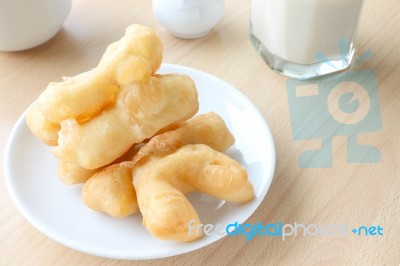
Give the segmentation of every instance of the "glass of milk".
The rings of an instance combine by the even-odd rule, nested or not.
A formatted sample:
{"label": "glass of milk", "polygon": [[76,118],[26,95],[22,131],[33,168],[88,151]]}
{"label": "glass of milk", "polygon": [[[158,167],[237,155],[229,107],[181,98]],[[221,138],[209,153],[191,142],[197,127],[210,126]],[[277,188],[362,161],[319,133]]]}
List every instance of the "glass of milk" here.
{"label": "glass of milk", "polygon": [[251,21],[251,29],[250,38],[253,45],[271,68],[287,76],[302,79],[311,78],[345,69],[350,65],[354,52],[354,40],[359,16],[363,0],[252,0]]}

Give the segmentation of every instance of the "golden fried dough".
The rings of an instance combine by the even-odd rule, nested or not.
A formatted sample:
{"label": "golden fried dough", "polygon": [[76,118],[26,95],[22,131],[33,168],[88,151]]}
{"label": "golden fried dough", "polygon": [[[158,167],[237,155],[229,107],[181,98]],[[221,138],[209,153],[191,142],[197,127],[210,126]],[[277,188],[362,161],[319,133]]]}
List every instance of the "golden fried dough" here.
{"label": "golden fried dough", "polygon": [[26,115],[26,121],[28,126],[31,131],[39,140],[48,145],[53,146],[57,146],[58,137],[58,133],[60,129],[60,125],[50,122],[40,111],[38,102],[34,102],[28,109]]}
{"label": "golden fried dough", "polygon": [[118,84],[123,85],[141,80],[148,79],[161,65],[163,54],[163,47],[162,42],[156,32],[149,28],[138,24],[135,24],[128,27],[125,32],[125,36],[119,41],[110,44],[100,61],[98,68],[106,74],[111,79],[115,80]]}
{"label": "golden fried dough", "polygon": [[[77,184],[86,182],[90,178],[96,173],[102,170],[102,168],[91,169],[87,169],[80,166],[74,163],[65,162],[60,160],[59,159],[58,164],[57,174],[64,184],[69,185]],[[136,146],[134,145],[123,155],[115,160],[112,164],[117,164],[126,161],[130,161],[137,152]]]}
{"label": "golden fried dough", "polygon": [[132,185],[132,174],[131,161],[110,166],[97,173],[84,184],[82,191],[82,198],[86,205],[94,210],[103,211],[116,218],[121,218],[133,213],[137,213],[139,211],[134,188]]}
{"label": "golden fried dough", "polygon": [[153,235],[160,239],[182,241],[190,241],[200,238],[201,234],[189,234],[188,229],[189,221],[194,225],[200,224],[199,218],[193,207],[184,194],[193,191],[197,191],[209,194],[220,199],[233,202],[245,202],[251,200],[254,196],[253,186],[248,182],[246,171],[239,163],[222,153],[218,152],[203,144],[185,145],[172,154],[164,156],[153,156],[144,163],[140,162],[135,165],[132,172],[134,185],[140,210],[143,216],[143,224]]}
{"label": "golden fried dough", "polygon": [[112,104],[115,100],[120,87],[114,84],[103,75],[98,74],[98,70],[94,69],[92,71],[86,72],[74,77],[66,78],[66,80],[62,82],[51,82],[43,93],[39,97],[40,110],[50,121],[59,124],[64,120],[72,118],[80,122],[88,120],[102,111],[107,105]]}
{"label": "golden fried dough", "polygon": [[[211,112],[206,114],[198,115],[180,124],[177,129],[153,137],[150,141],[140,148],[139,152],[134,156],[132,161],[118,164],[114,164],[105,168],[100,174],[96,174],[85,183],[83,187],[85,194],[82,194],[83,199],[87,206],[94,209],[92,206],[96,206],[96,210],[105,212],[115,217],[116,211],[109,208],[105,209],[106,204],[102,203],[103,199],[113,198],[115,203],[120,201],[127,205],[131,204],[133,208],[121,208],[127,212],[118,211],[118,217],[124,217],[134,213],[133,210],[138,210],[137,201],[124,193],[131,193],[130,189],[120,189],[111,184],[120,184],[117,182],[112,182],[120,177],[125,180],[126,168],[128,167],[132,168],[135,163],[143,159],[158,155],[163,155],[172,153],[185,144],[206,144],[219,151],[224,151],[234,143],[234,139],[221,117]],[[134,190],[132,182],[129,184],[124,184]],[[125,200],[131,198],[131,203]]]}
{"label": "golden fried dough", "polygon": [[186,144],[205,144],[218,151],[223,152],[233,144],[235,140],[233,136],[230,132],[222,118],[218,114],[211,112],[198,115],[180,124],[176,129],[157,135],[150,139],[148,143],[142,147],[136,155],[132,159],[134,163],[149,155],[159,155],[171,153],[175,151],[182,146]]}
{"label": "golden fried dough", "polygon": [[151,75],[159,68],[162,60],[163,46],[160,38],[154,31],[147,27],[140,25],[133,25],[126,28],[125,36],[108,47],[97,67],[89,71],[74,77],[66,78],[66,80],[61,82],[53,82],[49,84],[47,88],[39,97],[40,109],[46,118],[54,123],[60,124],[63,120],[70,119],[74,119],[80,122],[88,120],[99,113],[106,107],[115,102],[120,87],[132,82],[148,80]]}
{"label": "golden fried dough", "polygon": [[126,152],[131,146],[153,136],[157,131],[174,123],[181,122],[193,116],[198,110],[197,90],[192,80],[184,75],[171,74],[167,75],[155,75],[147,82],[141,82],[131,83],[122,87],[115,104],[90,120],[80,124],[75,119],[69,119],[62,122],[58,142],[59,146],[55,150],[55,155],[62,161],[75,163],[87,169],[95,169],[109,164]]}
{"label": "golden fried dough", "polygon": [[100,170],[98,169],[86,169],[74,163],[70,163],[59,160],[58,165],[57,174],[64,184],[69,185],[83,183],[85,182],[97,172]]}
{"label": "golden fried dough", "polygon": [[223,200],[240,203],[254,198],[253,186],[248,181],[246,171],[239,163],[222,153],[236,141],[221,118],[215,112],[192,117],[199,109],[197,90],[193,81],[189,76],[178,74],[155,75],[162,61],[163,45],[158,35],[148,27],[137,25],[127,27],[125,34],[120,40],[109,45],[97,66],[91,70],[76,76],[66,78],[61,82],[52,82],[28,110],[26,121],[33,134],[46,144],[55,146],[54,153],[58,160],[58,175],[64,184],[83,183],[82,196],[84,203],[92,209],[104,212],[116,218],[121,218],[140,211],[143,216],[143,225],[155,236],[162,239],[182,241],[191,241],[202,237],[202,231],[190,235],[189,224],[194,228],[201,223],[197,212],[184,195],[195,191],[208,194]]}

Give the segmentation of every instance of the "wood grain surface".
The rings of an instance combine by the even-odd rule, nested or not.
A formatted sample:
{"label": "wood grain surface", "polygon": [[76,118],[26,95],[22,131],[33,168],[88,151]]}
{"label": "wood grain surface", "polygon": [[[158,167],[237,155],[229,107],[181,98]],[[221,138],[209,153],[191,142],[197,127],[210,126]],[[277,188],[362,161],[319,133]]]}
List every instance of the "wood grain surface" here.
{"label": "wood grain surface", "polygon": [[400,37],[400,4],[399,0],[365,1],[357,37],[357,57],[368,50],[372,50],[373,56],[353,69],[373,69],[376,74],[382,127],[369,133],[359,133],[358,142],[374,146],[380,151],[381,159],[376,163],[347,163],[347,138],[338,134],[332,138],[332,168],[301,168],[298,163],[299,155],[304,151],[321,145],[319,140],[295,141],[292,129],[286,84],[288,78],[271,71],[249,43],[249,26],[250,1],[226,1],[224,18],[209,35],[197,40],[184,40],[173,37],[156,21],[151,12],[151,1],[97,0],[74,0],[73,8],[62,29],[55,37],[43,45],[27,51],[10,53],[0,52],[0,157],[3,162],[6,142],[16,120],[29,105],[44,89],[49,81],[58,81],[60,77],[74,75],[95,67],[108,44],[120,38],[128,24],[139,23],[155,28],[165,44],[164,62],[187,66],[204,71],[228,82],[248,96],[261,111],[271,128],[276,145],[277,161],[273,183],[263,203],[247,222],[302,224],[346,224],[351,227],[380,225],[383,229],[383,236],[308,236],[300,235],[289,237],[284,241],[280,237],[258,236],[247,242],[243,237],[227,237],[209,246],[190,253],[163,259],[144,261],[125,261],[95,257],[62,246],[36,230],[20,213],[11,199],[4,181],[4,166],[0,165],[0,265],[241,265],[399,265],[400,261]]}

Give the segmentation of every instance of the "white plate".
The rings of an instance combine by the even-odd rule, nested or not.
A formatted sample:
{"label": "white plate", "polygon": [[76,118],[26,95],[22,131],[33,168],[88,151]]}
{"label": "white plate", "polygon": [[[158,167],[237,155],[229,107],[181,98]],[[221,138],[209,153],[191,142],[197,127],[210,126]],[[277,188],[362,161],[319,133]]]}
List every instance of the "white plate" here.
{"label": "white plate", "polygon": [[[12,131],[6,147],[5,160],[6,182],[10,193],[18,208],[30,223],[47,236],[68,247],[87,253],[99,256],[124,259],[145,259],[166,257],[192,251],[210,244],[227,235],[213,234],[191,243],[180,243],[159,240],[150,235],[141,224],[142,215],[135,215],[119,220],[89,209],[84,204],[80,197],[81,185],[67,186],[63,185],[56,175],[56,161],[51,154],[51,148],[39,142],[30,132],[25,122],[25,113],[19,119]],[[189,75],[194,79],[199,93],[200,113],[213,111],[222,116],[236,139],[235,145],[228,150],[227,154],[239,161],[248,171],[249,178],[255,189],[255,197],[251,202],[244,204],[227,203],[202,194],[192,194],[188,196],[197,211],[203,224],[226,225],[236,222],[243,224],[257,208],[264,198],[272,181],[275,164],[275,152],[273,140],[269,129],[263,117],[252,103],[240,92],[224,81],[200,71],[176,65],[163,64],[159,73],[181,73]],[[245,241],[245,238],[239,238],[235,241]]]}

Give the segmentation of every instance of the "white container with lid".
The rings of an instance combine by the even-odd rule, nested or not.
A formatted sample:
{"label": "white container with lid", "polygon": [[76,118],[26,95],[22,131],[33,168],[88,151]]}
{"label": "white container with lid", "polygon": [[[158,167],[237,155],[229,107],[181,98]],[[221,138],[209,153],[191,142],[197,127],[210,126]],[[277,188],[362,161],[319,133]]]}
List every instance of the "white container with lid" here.
{"label": "white container with lid", "polygon": [[190,39],[199,38],[210,32],[222,18],[224,10],[224,0],[153,0],[153,13],[160,23],[162,25],[173,35],[181,38]]}

